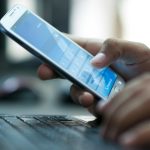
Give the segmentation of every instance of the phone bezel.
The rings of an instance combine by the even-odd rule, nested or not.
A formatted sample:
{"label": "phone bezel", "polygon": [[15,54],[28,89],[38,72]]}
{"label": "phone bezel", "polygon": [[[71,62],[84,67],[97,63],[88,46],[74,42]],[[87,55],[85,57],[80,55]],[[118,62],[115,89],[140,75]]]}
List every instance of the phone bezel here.
{"label": "phone bezel", "polygon": [[[49,25],[56,31],[63,36],[64,36],[61,32],[52,26],[44,20],[37,15],[31,11],[25,8],[25,7],[21,5],[17,5],[14,7],[1,19],[0,24],[2,32],[6,34],[11,38],[13,39],[23,47],[33,54],[33,55],[37,56],[40,60],[49,64],[62,76],[69,79],[70,80],[77,85],[83,88],[86,88],[88,91],[93,93],[98,99],[101,98],[105,100],[108,99],[114,95],[115,90],[114,90],[116,85],[118,81],[122,82],[122,85],[124,85],[124,82],[122,78],[117,74],[117,78],[111,91],[108,97],[104,97],[100,95],[92,89],[89,87],[83,82],[78,80],[65,70],[58,65],[51,59],[44,54],[35,47],[29,43],[21,37],[17,35],[14,31],[11,30],[11,27],[23,16],[26,11],[28,11],[37,17],[43,22],[48,25]],[[92,56],[91,54],[82,48],[85,52]],[[68,40],[72,42],[69,38],[65,36]],[[74,41],[73,43],[79,47]],[[120,88],[122,88],[121,86]]]}

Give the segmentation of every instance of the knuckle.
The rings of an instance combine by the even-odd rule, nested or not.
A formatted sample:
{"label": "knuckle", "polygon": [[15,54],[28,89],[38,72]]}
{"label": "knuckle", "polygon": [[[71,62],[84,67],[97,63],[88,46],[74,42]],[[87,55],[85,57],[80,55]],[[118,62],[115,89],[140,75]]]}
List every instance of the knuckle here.
{"label": "knuckle", "polygon": [[106,53],[110,53],[112,55],[110,56],[114,58],[112,59],[117,59],[122,56],[121,55],[123,49],[121,47],[121,42],[120,44],[119,40],[110,38],[106,40],[105,40],[103,44],[104,44],[104,48]]}
{"label": "knuckle", "polygon": [[107,47],[114,48],[118,47],[119,44],[117,40],[115,39],[109,38],[104,41],[104,45]]}

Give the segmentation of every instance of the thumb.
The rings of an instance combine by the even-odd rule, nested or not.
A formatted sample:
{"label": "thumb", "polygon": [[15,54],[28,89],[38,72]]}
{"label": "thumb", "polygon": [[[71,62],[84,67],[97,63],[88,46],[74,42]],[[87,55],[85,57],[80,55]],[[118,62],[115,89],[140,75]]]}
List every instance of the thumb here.
{"label": "thumb", "polygon": [[111,64],[115,61],[121,57],[122,53],[122,49],[120,41],[115,39],[109,39],[105,41],[104,41],[101,48],[100,52],[91,60],[91,64],[96,67],[101,68],[107,66]]}
{"label": "thumb", "polygon": [[145,61],[149,60],[150,56],[150,52],[149,48],[145,45],[141,43],[127,41],[116,39],[109,39],[105,41],[104,40],[104,44],[103,42],[100,52],[91,60],[92,65],[96,67],[101,68],[107,66],[111,64],[117,60],[121,60],[122,61],[126,64],[131,65],[138,64]]}

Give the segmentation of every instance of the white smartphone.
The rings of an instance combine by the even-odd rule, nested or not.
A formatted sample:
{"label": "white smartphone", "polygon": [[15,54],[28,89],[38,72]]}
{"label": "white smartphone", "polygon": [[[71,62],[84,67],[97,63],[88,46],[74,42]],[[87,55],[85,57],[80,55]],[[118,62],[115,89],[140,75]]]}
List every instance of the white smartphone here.
{"label": "white smartphone", "polygon": [[92,93],[99,99],[107,100],[120,91],[124,87],[125,83],[123,79],[116,73],[112,69],[108,67],[101,69],[94,68],[90,63],[90,61],[93,57],[91,54],[82,48],[59,31],[35,14],[21,5],[15,5],[0,21],[0,30],[18,43],[23,47],[46,63],[52,66],[59,74],[68,79],[77,85],[88,90],[88,91]]}

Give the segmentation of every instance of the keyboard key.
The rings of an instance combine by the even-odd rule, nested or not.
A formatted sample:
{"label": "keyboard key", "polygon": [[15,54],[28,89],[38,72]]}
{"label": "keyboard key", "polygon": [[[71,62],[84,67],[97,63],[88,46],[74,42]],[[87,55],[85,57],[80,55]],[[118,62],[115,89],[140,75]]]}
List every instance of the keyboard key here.
{"label": "keyboard key", "polygon": [[101,80],[104,73],[105,69],[99,70],[101,69],[94,69],[94,70],[89,80],[88,85],[94,90],[96,90]]}
{"label": "keyboard key", "polygon": [[[27,149],[31,149],[35,150],[37,149],[36,145],[35,145],[28,140],[23,136],[24,135],[20,133],[16,125],[14,125],[12,119],[14,120],[17,118],[13,117],[4,117],[4,121],[3,119],[0,119],[0,124],[4,126],[2,127],[4,127],[8,128],[2,131],[0,131],[1,132],[3,132],[5,136],[5,138],[9,141],[11,141],[11,143],[15,148],[16,149],[23,149],[21,150]],[[26,145],[26,147],[22,147],[22,145]],[[18,144],[18,143],[22,143],[23,144]]]}
{"label": "keyboard key", "polygon": [[63,66],[62,67],[67,69],[70,63],[70,60],[63,56],[60,60],[59,64],[61,65],[59,66]]}
{"label": "keyboard key", "polygon": [[110,92],[111,92],[111,90],[116,80],[117,76],[110,68],[106,68],[108,69],[104,72],[103,78],[102,78],[98,87],[96,90],[98,93],[104,97],[108,97]]}
{"label": "keyboard key", "polygon": [[76,59],[80,62],[84,63],[84,62],[88,57],[88,55],[85,51],[79,50],[78,55],[77,53],[77,58]]}
{"label": "keyboard key", "polygon": [[69,73],[75,77],[79,74],[80,66],[78,64],[74,64],[74,62],[68,69]]}
{"label": "keyboard key", "polygon": [[88,84],[88,86],[94,90],[98,87],[99,83],[99,80],[95,80],[92,76],[93,75],[91,75],[89,80],[87,84]]}
{"label": "keyboard key", "polygon": [[79,74],[79,78],[82,82],[87,83],[89,80],[91,76],[88,72],[84,71],[83,71]]}
{"label": "keyboard key", "polygon": [[68,45],[68,49],[75,57],[77,53],[80,49],[78,46],[71,43]]}
{"label": "keyboard key", "polygon": [[81,69],[78,78],[79,76],[79,78],[82,82],[87,83],[91,76],[91,75],[93,68],[90,63],[90,60],[89,55],[87,59],[88,60],[86,60]]}

